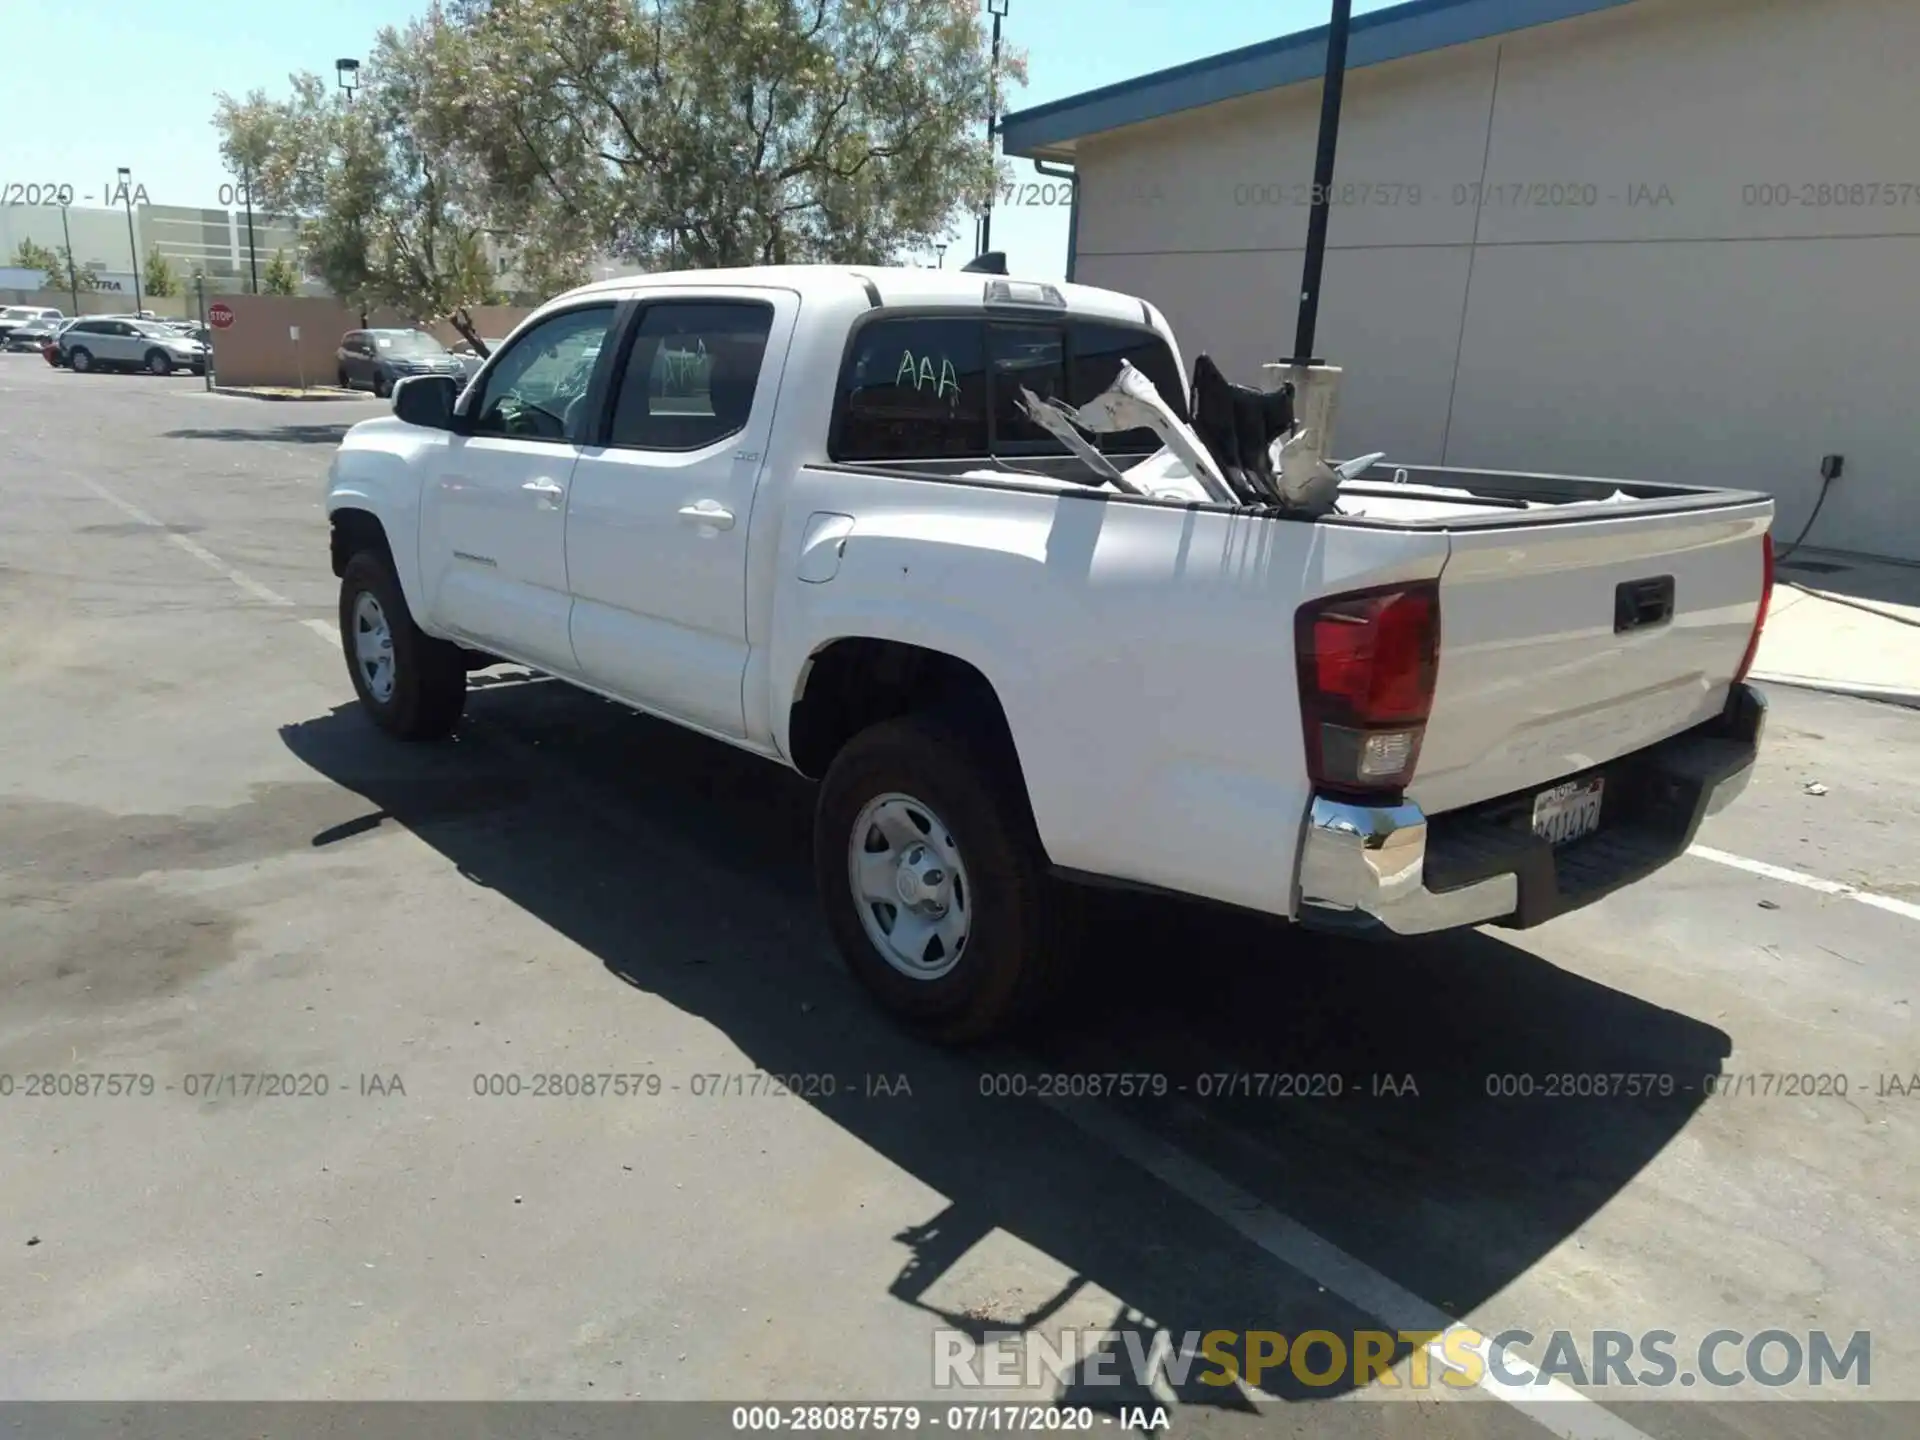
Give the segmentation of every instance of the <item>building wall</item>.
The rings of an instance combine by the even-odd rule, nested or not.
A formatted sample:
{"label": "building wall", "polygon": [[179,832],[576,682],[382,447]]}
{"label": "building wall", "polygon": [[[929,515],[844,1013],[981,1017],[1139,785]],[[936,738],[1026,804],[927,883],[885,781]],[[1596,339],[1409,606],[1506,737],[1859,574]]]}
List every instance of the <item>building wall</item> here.
{"label": "building wall", "polygon": [[[1820,456],[1843,452],[1848,466],[1822,511],[1811,543],[1920,561],[1920,408],[1907,398],[1920,315],[1920,168],[1910,163],[1920,126],[1920,5],[1894,0],[1641,0],[1618,9],[1353,72],[1348,79],[1317,349],[1348,371],[1336,448],[1431,462],[1627,475],[1756,486],[1779,498],[1778,534],[1797,536],[1818,494]],[[1189,354],[1207,351],[1243,381],[1292,347],[1319,103],[1318,86],[1296,86],[1082,141],[1078,279],[1142,293],[1167,312]]]}
{"label": "building wall", "polygon": [[[82,268],[124,276],[130,274],[130,257],[137,252],[142,266],[150,249],[156,247],[169,259],[183,287],[198,267],[214,283],[250,286],[248,237],[244,213],[220,209],[138,204],[133,209],[134,235],[130,246],[127,211],[117,208],[69,206],[64,231],[58,206],[0,206],[0,260],[10,260],[23,239],[59,251],[70,235],[75,261]],[[293,226],[255,215],[252,246],[262,272],[276,250],[285,250],[291,261],[298,256],[299,237]]]}

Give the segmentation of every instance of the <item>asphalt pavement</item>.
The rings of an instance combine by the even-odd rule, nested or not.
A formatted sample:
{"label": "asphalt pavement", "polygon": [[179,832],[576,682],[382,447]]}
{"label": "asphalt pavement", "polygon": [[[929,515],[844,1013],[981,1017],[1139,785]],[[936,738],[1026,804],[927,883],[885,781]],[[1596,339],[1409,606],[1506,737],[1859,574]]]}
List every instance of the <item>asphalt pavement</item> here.
{"label": "asphalt pavement", "polygon": [[[966,1403],[1012,1396],[1061,1400],[1115,1429],[1121,1404],[1164,1404],[1177,1435],[1910,1435],[1920,1399],[1920,1053],[1914,1022],[1920,887],[1920,712],[1781,687],[1757,781],[1686,856],[1644,884],[1547,926],[1369,947],[1171,900],[1101,899],[1074,1001],[1040,1039],[967,1055],[928,1050],[881,1019],[835,963],[810,890],[810,785],[764,763],[509,667],[479,676],[462,734],[437,748],[387,743],[357,713],[337,641],[321,492],[331,448],[377,401],[308,406],[206,394],[197,379],[57,373],[29,355],[0,358],[0,1400],[705,1400]],[[1111,1352],[1191,1335],[1444,1330],[1469,1338],[1524,1328],[1516,1383],[1418,1384],[1419,1343],[1397,1342],[1386,1379],[1316,1381],[1328,1355],[1233,1382],[1111,1386],[1083,1353],[1067,1377],[939,1371],[938,1358],[1016,1331],[1041,1350],[1102,1333]],[[1562,1329],[1591,1357],[1593,1332],[1670,1332],[1685,1376],[1713,1331],[1738,1332],[1720,1363],[1747,1370],[1751,1337],[1870,1334],[1870,1377],[1593,1385],[1546,1355]]]}

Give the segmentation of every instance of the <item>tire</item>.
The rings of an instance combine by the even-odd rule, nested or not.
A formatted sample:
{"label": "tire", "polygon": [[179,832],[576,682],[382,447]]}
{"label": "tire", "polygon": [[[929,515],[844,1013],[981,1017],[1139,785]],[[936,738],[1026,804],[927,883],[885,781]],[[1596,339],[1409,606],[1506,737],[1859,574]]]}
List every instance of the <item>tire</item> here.
{"label": "tire", "polygon": [[76,372],[85,373],[93,367],[93,358],[90,352],[83,347],[75,347],[68,352],[68,366]]}
{"label": "tire", "polygon": [[146,354],[144,363],[147,370],[157,376],[170,375],[174,369],[173,360],[162,351],[157,349]]}
{"label": "tire", "polygon": [[[1060,885],[1051,877],[1012,756],[958,716],[923,714],[882,722],[856,736],[837,756],[822,783],[814,819],[815,878],[830,931],[849,968],[885,1010],[908,1027],[941,1044],[968,1044],[1010,1031],[1041,1014],[1066,979],[1070,948]],[[867,894],[895,885],[923,847],[933,852],[916,873],[945,880],[945,906],[918,973],[910,973],[870,931],[862,911],[884,930],[886,902],[868,903],[856,878],[856,826],[861,832],[859,854],[884,855],[871,872]],[[958,907],[965,910],[963,931],[949,953],[942,928]],[[903,815],[928,841],[897,840]],[[891,935],[913,917],[907,908],[894,906]],[[937,907],[939,899],[916,887],[913,892]],[[897,839],[875,851],[890,830]]]}
{"label": "tire", "polygon": [[353,387],[345,370],[341,369],[337,373],[338,388],[345,390],[351,390]]}
{"label": "tire", "polygon": [[[344,657],[358,698],[372,721],[388,734],[408,742],[441,739],[452,733],[460,719],[466,699],[466,674],[460,648],[427,635],[414,623],[388,556],[378,551],[365,549],[352,556],[342,575],[339,615]],[[361,634],[377,635],[377,624],[386,626],[388,662],[383,676],[377,664],[364,663],[360,651]]]}
{"label": "tire", "polygon": [[373,381],[373,393],[375,397],[384,399],[390,397],[392,390],[392,381],[382,372],[376,372]]}

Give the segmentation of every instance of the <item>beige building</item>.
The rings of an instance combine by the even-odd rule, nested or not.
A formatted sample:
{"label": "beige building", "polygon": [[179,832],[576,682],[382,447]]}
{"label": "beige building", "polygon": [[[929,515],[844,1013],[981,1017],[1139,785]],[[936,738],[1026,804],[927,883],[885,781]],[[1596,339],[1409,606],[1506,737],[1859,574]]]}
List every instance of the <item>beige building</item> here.
{"label": "beige building", "polygon": [[[1782,540],[1798,536],[1820,492],[1823,455],[1846,458],[1808,544],[1920,561],[1920,403],[1920,4],[1912,0],[1415,0],[1353,21],[1317,350],[1346,371],[1336,451],[1385,450],[1398,460],[1743,484],[1775,494]],[[1007,153],[1072,165],[1078,177],[1069,265],[1071,278],[1140,293],[1166,312],[1188,356],[1209,350],[1232,377],[1248,381],[1292,348],[1325,59],[1324,27],[1011,115],[1003,122]]]}

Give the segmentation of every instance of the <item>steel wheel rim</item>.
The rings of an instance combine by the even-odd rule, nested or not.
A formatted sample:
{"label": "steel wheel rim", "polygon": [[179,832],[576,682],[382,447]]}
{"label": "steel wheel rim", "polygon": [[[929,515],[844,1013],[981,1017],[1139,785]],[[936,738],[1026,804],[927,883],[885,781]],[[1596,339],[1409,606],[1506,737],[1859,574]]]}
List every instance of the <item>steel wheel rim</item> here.
{"label": "steel wheel rim", "polygon": [[897,972],[917,981],[935,981],[950,973],[962,960],[971,928],[973,891],[964,861],[950,829],[930,806],[905,793],[889,792],[871,799],[856,816],[848,840],[848,875],[854,907],[871,945]]}
{"label": "steel wheel rim", "polygon": [[148,364],[151,372],[158,375],[165,374],[171,368],[169,362],[163,357],[157,356]]}
{"label": "steel wheel rim", "polygon": [[356,598],[352,615],[352,637],[356,666],[369,693],[379,703],[386,704],[394,693],[396,677],[392,632],[383,608],[377,598],[369,592],[363,591]]}

